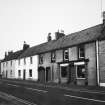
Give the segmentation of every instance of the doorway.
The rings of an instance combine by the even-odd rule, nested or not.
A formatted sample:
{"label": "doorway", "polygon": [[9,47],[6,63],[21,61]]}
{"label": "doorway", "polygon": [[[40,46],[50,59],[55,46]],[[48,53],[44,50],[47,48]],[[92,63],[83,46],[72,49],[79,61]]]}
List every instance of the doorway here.
{"label": "doorway", "polygon": [[42,83],[46,82],[45,81],[45,68],[41,66],[39,67],[38,68],[38,81]]}
{"label": "doorway", "polygon": [[51,81],[51,71],[50,67],[46,67],[46,82]]}

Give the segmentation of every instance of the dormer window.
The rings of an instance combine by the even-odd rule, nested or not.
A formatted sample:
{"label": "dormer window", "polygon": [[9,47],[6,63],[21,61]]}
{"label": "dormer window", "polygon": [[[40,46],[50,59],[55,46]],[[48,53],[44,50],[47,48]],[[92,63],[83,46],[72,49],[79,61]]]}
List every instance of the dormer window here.
{"label": "dormer window", "polygon": [[86,57],[85,56],[84,46],[79,46],[78,50],[79,54],[79,59]]}
{"label": "dormer window", "polygon": [[51,51],[51,62],[55,62],[56,58],[56,54],[54,50],[52,53]]}
{"label": "dormer window", "polygon": [[43,55],[39,55],[39,64],[43,64]]}
{"label": "dormer window", "polygon": [[64,60],[67,61],[69,60],[69,53],[68,49],[65,49],[63,55],[64,53],[63,57],[64,55]]}

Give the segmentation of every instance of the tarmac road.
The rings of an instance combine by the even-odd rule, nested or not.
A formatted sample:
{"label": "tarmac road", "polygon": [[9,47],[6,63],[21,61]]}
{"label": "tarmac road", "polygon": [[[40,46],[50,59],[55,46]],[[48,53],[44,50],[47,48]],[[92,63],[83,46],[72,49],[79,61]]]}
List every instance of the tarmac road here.
{"label": "tarmac road", "polygon": [[87,89],[73,88],[62,87],[49,85],[40,84],[32,82],[28,83],[26,83],[23,81],[17,81],[5,80],[1,80],[0,83],[0,91],[7,93],[19,98],[20,99],[24,100],[32,104],[37,105],[105,105],[105,92],[103,87],[103,90],[91,90]]}

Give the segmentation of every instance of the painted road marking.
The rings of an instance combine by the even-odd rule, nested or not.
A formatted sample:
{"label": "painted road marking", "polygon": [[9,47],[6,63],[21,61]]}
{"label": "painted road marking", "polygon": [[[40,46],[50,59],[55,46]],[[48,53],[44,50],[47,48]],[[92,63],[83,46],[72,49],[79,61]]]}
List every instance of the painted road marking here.
{"label": "painted road marking", "polygon": [[64,94],[64,96],[72,98],[80,99],[85,100],[98,102],[105,103],[105,101],[104,100],[100,100],[92,99],[81,97],[70,95]]}
{"label": "painted road marking", "polygon": [[42,93],[47,93],[49,91],[43,90],[32,88],[25,88],[33,91],[44,92]]}
{"label": "painted road marking", "polygon": [[19,87],[19,85],[9,84],[6,85],[17,87]]}
{"label": "painted road marking", "polygon": [[7,97],[10,99],[14,99],[19,102],[22,103],[26,104],[27,105],[38,105],[33,103],[32,103],[28,101],[18,98],[9,94],[2,92],[0,92],[0,97],[5,99]]}

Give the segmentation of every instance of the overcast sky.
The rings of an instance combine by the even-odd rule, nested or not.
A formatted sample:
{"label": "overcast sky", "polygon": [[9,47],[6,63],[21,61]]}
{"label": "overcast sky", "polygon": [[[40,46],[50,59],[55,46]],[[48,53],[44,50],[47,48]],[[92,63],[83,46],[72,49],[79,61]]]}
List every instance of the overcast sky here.
{"label": "overcast sky", "polygon": [[[0,0],[0,58],[3,58],[5,50],[6,51],[14,50],[12,51],[14,51],[22,49],[23,42],[26,41],[26,43],[31,45],[32,46],[39,44],[40,44],[47,41],[47,36],[50,31],[52,34],[53,40],[54,38],[54,34],[58,29],[60,30],[62,29],[67,34],[82,30],[89,27],[102,23],[101,12],[101,0]],[[105,10],[105,0],[103,0],[103,6],[102,10]]]}

